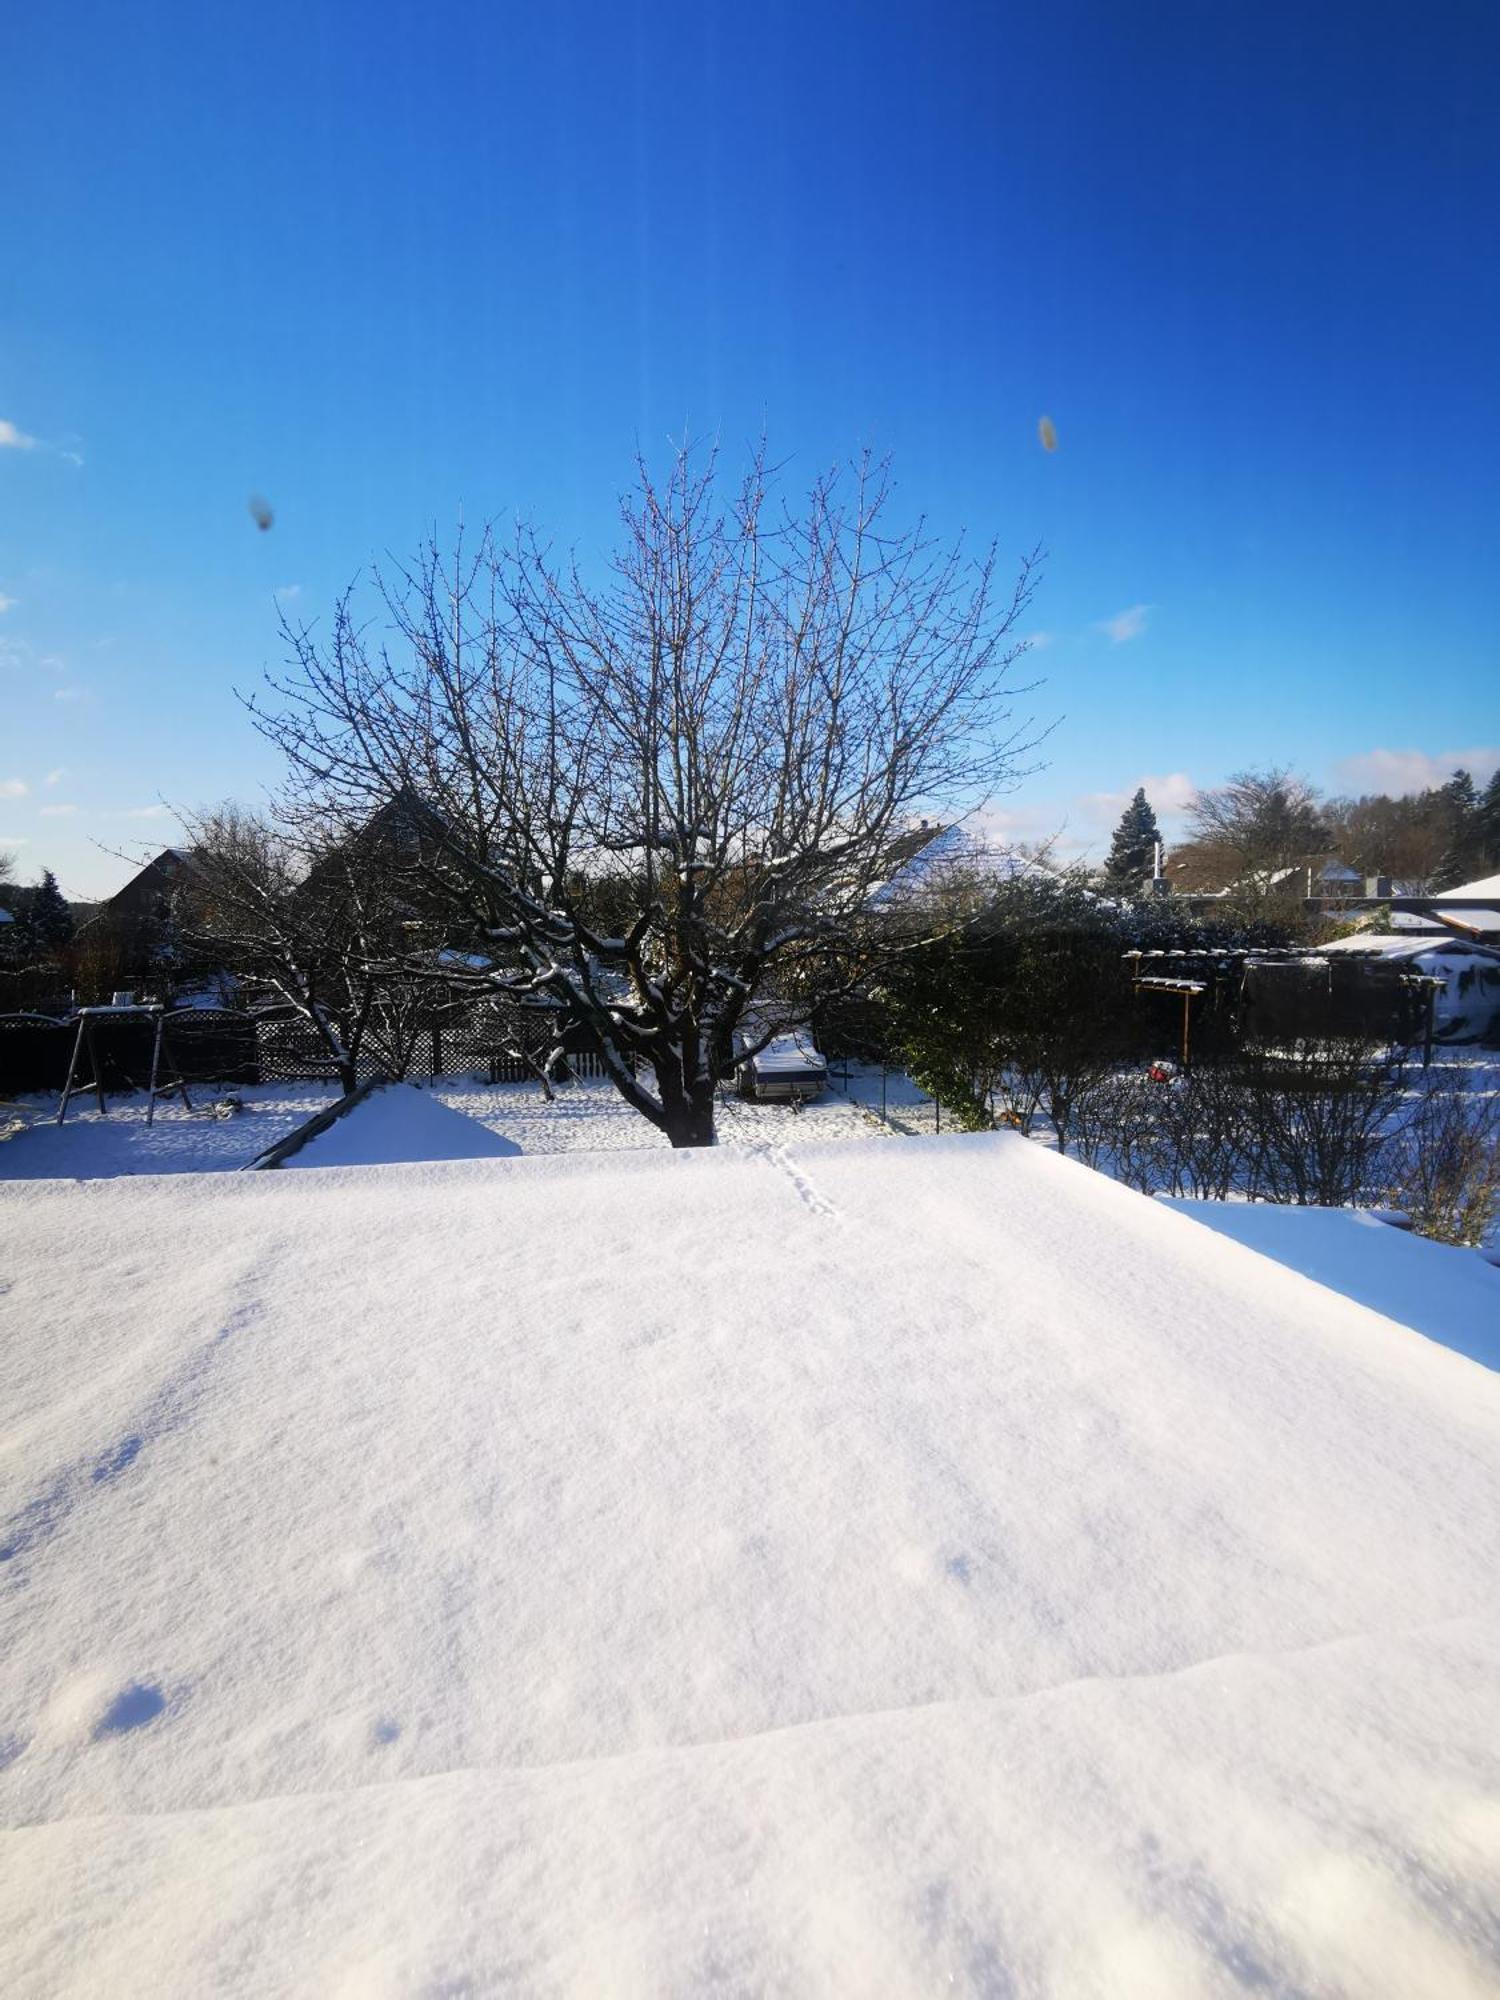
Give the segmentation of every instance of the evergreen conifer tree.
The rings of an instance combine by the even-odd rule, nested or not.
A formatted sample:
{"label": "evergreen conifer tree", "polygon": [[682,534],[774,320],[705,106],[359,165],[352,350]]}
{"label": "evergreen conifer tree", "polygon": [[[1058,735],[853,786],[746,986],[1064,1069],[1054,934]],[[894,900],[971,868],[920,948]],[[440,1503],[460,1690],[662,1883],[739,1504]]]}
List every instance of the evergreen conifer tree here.
{"label": "evergreen conifer tree", "polygon": [[34,948],[39,955],[45,955],[55,951],[71,941],[75,928],[73,918],[52,871],[46,869],[41,882],[33,893],[27,915],[27,925]]}
{"label": "evergreen conifer tree", "polygon": [[1500,872],[1500,769],[1496,770],[1481,797],[1478,808],[1478,839],[1480,868],[1483,875]]}
{"label": "evergreen conifer tree", "polygon": [[1439,792],[1440,808],[1446,821],[1446,845],[1437,873],[1437,885],[1441,890],[1458,886],[1478,875],[1481,867],[1483,834],[1480,802],[1470,773],[1460,767]]}
{"label": "evergreen conifer tree", "polygon": [[1156,844],[1160,837],[1156,817],[1142,787],[1138,789],[1116,828],[1104,872],[1107,885],[1116,892],[1134,895],[1142,893],[1154,870]]}

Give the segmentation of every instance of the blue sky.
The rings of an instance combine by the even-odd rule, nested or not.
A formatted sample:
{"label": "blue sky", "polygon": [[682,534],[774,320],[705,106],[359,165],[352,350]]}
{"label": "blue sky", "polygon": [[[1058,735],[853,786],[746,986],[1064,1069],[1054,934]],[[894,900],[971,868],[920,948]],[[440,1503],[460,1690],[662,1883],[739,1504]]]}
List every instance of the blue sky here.
{"label": "blue sky", "polygon": [[[315,616],[360,566],[456,519],[527,512],[591,559],[606,545],[637,443],[652,455],[686,427],[735,453],[764,426],[794,479],[866,444],[893,456],[903,506],[1015,552],[1041,541],[1051,556],[1035,615],[1048,765],[1003,805],[1018,833],[1098,842],[1138,781],[1164,806],[1246,764],[1289,761],[1330,786],[1417,782],[1465,754],[1484,776],[1499,758],[1500,276],[1493,220],[1500,211],[1500,11],[1489,5],[1298,4],[804,5],[271,5],[24,8],[9,24],[0,171],[0,844],[82,896],[124,879],[115,854],[166,837],[161,801],[253,797],[274,768],[233,699],[277,658],[276,595]],[[276,523],[258,533],[245,503],[266,494]],[[1057,423],[1058,451],[1037,444],[1044,411]]]}

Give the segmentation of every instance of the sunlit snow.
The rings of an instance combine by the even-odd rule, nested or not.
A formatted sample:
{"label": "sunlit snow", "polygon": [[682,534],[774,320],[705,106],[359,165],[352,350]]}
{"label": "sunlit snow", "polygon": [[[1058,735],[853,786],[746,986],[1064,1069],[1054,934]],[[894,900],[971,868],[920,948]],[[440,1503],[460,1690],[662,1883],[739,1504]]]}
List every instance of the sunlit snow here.
{"label": "sunlit snow", "polygon": [[1078,1995],[1292,1992],[1465,1996],[1494,1991],[1500,1818],[1500,1377],[1014,1135],[911,1142],[761,1143],[689,1157],[662,1152],[0,1186],[0,1584],[7,1600],[0,1663],[0,1977],[10,1993],[953,1992]]}

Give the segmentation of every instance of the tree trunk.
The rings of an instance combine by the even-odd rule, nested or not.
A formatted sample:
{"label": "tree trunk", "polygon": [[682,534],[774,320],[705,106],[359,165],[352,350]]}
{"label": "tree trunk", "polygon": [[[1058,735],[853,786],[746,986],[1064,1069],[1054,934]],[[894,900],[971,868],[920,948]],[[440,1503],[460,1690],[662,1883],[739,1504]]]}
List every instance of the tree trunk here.
{"label": "tree trunk", "polygon": [[662,1126],[673,1148],[707,1147],[715,1145],[715,1086],[713,1078],[696,1078],[686,1085],[676,1066],[665,1060],[655,1067],[663,1115]]}

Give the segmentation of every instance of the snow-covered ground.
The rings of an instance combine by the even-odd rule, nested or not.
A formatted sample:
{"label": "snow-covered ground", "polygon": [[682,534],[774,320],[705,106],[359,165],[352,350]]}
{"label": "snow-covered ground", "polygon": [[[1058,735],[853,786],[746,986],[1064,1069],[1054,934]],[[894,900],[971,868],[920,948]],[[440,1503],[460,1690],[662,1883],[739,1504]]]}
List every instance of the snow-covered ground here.
{"label": "snow-covered ground", "polygon": [[[61,1128],[55,1124],[57,1097],[25,1099],[9,1138],[0,1139],[0,1180],[51,1178],[97,1179],[121,1175],[237,1170],[339,1096],[335,1085],[318,1083],[284,1083],[252,1086],[193,1086],[190,1112],[176,1099],[160,1102],[148,1128],[143,1094],[112,1096],[102,1117],[92,1099],[75,1099]],[[667,1139],[629,1106],[608,1082],[590,1081],[559,1086],[551,1103],[532,1084],[489,1085],[460,1076],[416,1086],[529,1153],[667,1150]],[[881,1084],[878,1071],[850,1073],[848,1095],[839,1079],[824,1097],[802,1108],[745,1102],[727,1086],[721,1096],[718,1121],[721,1144],[761,1145],[794,1136],[867,1137],[880,1129]],[[934,1129],[932,1103],[894,1071],[889,1084],[891,1130]],[[229,1096],[244,1105],[235,1115],[215,1118],[210,1107]]]}
{"label": "snow-covered ground", "polygon": [[7,1599],[0,1667],[0,1987],[8,1994],[917,1993],[1481,1995],[1500,1979],[1494,1892],[1500,1860],[1500,1376],[1017,1136],[812,1144],[807,1113],[788,1144],[252,1175],[25,1182],[0,1186],[0,1585]]}
{"label": "snow-covered ground", "polygon": [[[102,1117],[92,1099],[75,1098],[61,1127],[56,1124],[57,1096],[23,1099],[16,1114],[0,1110],[0,1181],[47,1179],[107,1179],[123,1175],[235,1171],[338,1097],[335,1087],[312,1082],[256,1086],[224,1085],[194,1087],[190,1112],[177,1100],[159,1102],[151,1126],[146,1124],[146,1100],[141,1092],[109,1097]],[[232,1098],[245,1107],[233,1115],[215,1116],[212,1106]]]}

